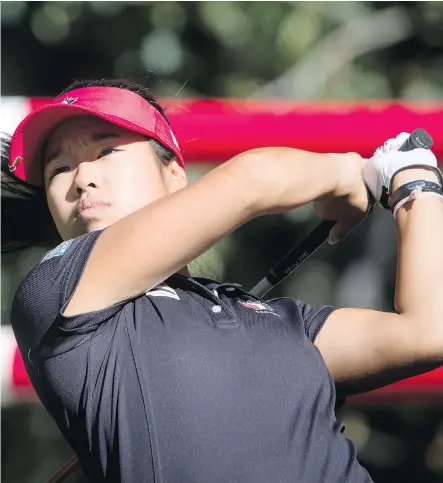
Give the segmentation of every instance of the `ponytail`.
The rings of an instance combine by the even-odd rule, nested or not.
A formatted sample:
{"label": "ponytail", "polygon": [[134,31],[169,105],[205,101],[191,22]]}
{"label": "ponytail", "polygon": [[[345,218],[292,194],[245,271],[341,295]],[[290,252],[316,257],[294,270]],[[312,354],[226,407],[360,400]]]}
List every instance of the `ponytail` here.
{"label": "ponytail", "polygon": [[1,213],[2,219],[1,242],[2,253],[18,250],[30,247],[41,247],[50,248],[55,246],[62,241],[56,229],[48,207],[44,188],[33,186],[15,177],[9,170],[8,164],[9,160],[10,137],[3,135],[1,141]]}

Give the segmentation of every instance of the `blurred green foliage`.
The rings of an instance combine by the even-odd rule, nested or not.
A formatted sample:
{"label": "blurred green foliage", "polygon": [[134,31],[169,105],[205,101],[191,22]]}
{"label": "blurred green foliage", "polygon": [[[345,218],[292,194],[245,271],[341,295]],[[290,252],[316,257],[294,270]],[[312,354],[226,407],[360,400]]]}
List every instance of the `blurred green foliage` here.
{"label": "blurred green foliage", "polygon": [[[112,2],[91,1],[87,2],[2,2],[2,88],[3,94],[53,95],[76,77],[127,77],[149,80],[158,95],[205,96],[251,96],[276,78],[311,56],[326,38],[330,40],[327,62],[332,63],[350,52],[352,57],[315,93],[316,97],[386,98],[399,97],[441,98],[443,91],[443,4],[439,2],[220,2]],[[320,74],[326,66],[323,62],[315,67]],[[289,97],[304,97],[295,91]],[[344,39],[336,39],[344,32]]]}

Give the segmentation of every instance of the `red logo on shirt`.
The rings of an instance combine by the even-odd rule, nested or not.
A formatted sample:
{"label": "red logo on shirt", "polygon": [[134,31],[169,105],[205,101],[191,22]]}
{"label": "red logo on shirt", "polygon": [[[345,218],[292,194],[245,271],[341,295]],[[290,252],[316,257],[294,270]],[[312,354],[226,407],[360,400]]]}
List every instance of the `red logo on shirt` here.
{"label": "red logo on shirt", "polygon": [[251,309],[257,312],[262,313],[267,313],[275,315],[280,317],[279,315],[275,313],[274,309],[268,305],[262,302],[247,300],[249,301],[239,301],[240,304],[249,309]]}

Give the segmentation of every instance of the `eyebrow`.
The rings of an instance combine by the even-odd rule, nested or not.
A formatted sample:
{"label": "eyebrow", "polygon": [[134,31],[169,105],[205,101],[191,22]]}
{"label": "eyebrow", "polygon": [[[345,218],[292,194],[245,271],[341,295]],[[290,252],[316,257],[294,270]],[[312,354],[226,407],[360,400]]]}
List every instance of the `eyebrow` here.
{"label": "eyebrow", "polygon": [[[115,132],[101,132],[94,134],[90,135],[89,141],[90,139],[92,142],[96,142],[103,141],[104,139],[117,138],[123,138],[122,134]],[[45,163],[44,162],[45,167],[50,164],[53,160],[59,156],[61,151],[61,147],[51,151],[51,155],[47,157]],[[45,148],[44,146],[43,150],[43,152]]]}

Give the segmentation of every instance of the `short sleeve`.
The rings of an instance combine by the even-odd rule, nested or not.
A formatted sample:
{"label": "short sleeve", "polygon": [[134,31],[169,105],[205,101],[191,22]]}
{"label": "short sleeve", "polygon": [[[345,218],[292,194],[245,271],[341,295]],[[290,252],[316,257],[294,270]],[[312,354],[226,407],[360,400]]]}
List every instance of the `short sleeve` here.
{"label": "short sleeve", "polygon": [[284,317],[287,318],[296,324],[302,324],[305,334],[312,343],[315,339],[329,316],[336,308],[329,305],[325,305],[313,306],[295,299],[289,298],[280,298],[278,299],[274,299],[266,303],[268,303],[282,311],[283,311]]}
{"label": "short sleeve", "polygon": [[50,350],[59,353],[69,349],[66,345],[80,342],[66,336],[70,331],[80,336],[95,330],[99,325],[117,313],[120,304],[98,311],[65,318],[62,313],[70,298],[74,292],[87,263],[90,253],[102,231],[96,231],[64,242],[60,245],[46,254],[21,283],[15,295],[11,310],[11,321],[22,355],[25,356],[24,351],[28,352],[42,341],[43,337],[53,339]]}
{"label": "short sleeve", "polygon": [[305,303],[295,300],[296,305],[298,306],[301,313],[306,333],[309,339],[313,342],[317,336],[330,314],[335,310],[335,307],[328,305],[321,305],[314,307],[309,304]]}

